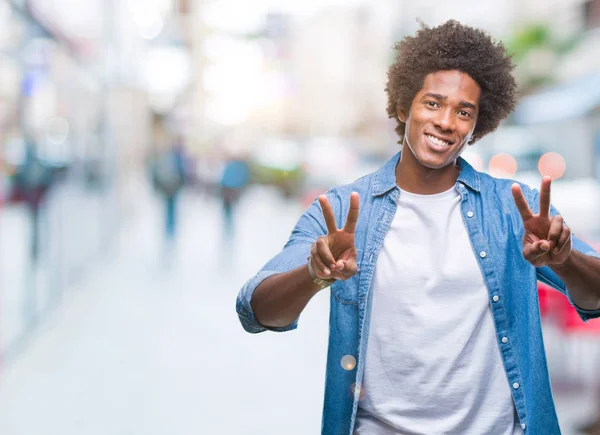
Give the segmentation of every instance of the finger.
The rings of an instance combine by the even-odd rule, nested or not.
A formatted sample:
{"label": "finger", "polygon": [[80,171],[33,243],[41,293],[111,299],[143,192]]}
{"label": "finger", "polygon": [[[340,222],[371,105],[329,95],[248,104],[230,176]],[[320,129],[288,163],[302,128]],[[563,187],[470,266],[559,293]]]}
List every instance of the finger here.
{"label": "finger", "polygon": [[[310,251],[310,255],[314,257],[318,257],[321,259],[328,269],[332,269],[335,265],[335,261],[333,259],[333,254],[331,254],[331,250],[329,248],[329,244],[326,235],[318,238],[316,242],[311,246]],[[325,254],[329,251],[330,257],[327,257],[328,262],[323,256],[322,253],[323,251]]]}
{"label": "finger", "polygon": [[333,277],[339,280],[345,280],[349,279],[358,273],[358,269],[355,261],[351,260],[346,260],[348,261],[344,261],[344,266],[342,271],[336,272],[333,275]]}
{"label": "finger", "polygon": [[533,215],[533,214],[528,205],[524,197],[520,186],[518,183],[514,183],[511,187],[511,191],[514,199],[514,201],[521,216],[524,221],[530,219]]}
{"label": "finger", "polygon": [[311,256],[312,266],[313,266],[313,270],[318,277],[327,279],[331,278],[332,271],[325,265],[323,261],[320,257],[318,253],[315,255]]}
{"label": "finger", "polygon": [[350,277],[355,275],[358,271],[358,268],[355,260],[346,260],[345,263],[344,269],[344,273]]}
{"label": "finger", "polygon": [[337,232],[337,228],[332,208],[330,204],[326,195],[320,195],[318,198],[326,224],[327,228],[329,234]]}
{"label": "finger", "polygon": [[526,245],[523,250],[523,255],[527,261],[532,262],[548,252],[548,242],[545,240],[541,240],[534,243]]}
{"label": "finger", "polygon": [[347,268],[347,261],[341,259],[336,262],[336,265],[335,270],[332,276],[337,279],[346,279],[348,278],[347,273],[346,266]]}
{"label": "finger", "polygon": [[359,194],[352,191],[350,199],[350,206],[347,217],[346,223],[344,227],[345,232],[354,233],[356,228],[356,224],[358,219],[359,213]]}
{"label": "finger", "polygon": [[556,254],[560,253],[565,247],[566,246],[571,242],[572,236],[571,230],[565,225],[563,225],[562,231],[559,237],[555,248],[553,252]]}
{"label": "finger", "polygon": [[320,269],[324,271],[326,267],[329,270],[325,265],[320,257],[317,247],[317,243],[315,242],[312,246],[310,252],[310,261],[312,261],[312,265],[314,266],[314,269]]}
{"label": "finger", "polygon": [[335,270],[335,264],[336,262],[332,254],[328,244],[326,236],[321,238],[317,239],[316,246],[317,252],[319,256],[327,266],[330,270]]}
{"label": "finger", "polygon": [[562,232],[563,228],[563,217],[557,215],[552,218],[548,235],[547,239],[550,243],[550,249],[554,248],[554,247],[558,246],[558,240]]}
{"label": "finger", "polygon": [[539,213],[541,217],[548,217],[550,208],[551,186],[552,178],[549,176],[544,176],[542,179],[540,194],[540,208]]}

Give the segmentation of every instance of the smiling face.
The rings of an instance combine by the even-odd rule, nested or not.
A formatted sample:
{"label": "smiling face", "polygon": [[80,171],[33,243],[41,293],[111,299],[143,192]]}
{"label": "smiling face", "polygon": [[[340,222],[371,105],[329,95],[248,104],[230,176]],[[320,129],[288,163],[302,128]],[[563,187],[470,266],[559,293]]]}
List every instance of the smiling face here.
{"label": "smiling face", "polygon": [[457,70],[433,72],[425,77],[423,86],[413,99],[408,115],[401,109],[398,114],[400,120],[406,123],[404,143],[403,163],[408,164],[417,170],[426,168],[432,170],[454,170],[454,163],[464,149],[471,137],[475,128],[481,92],[480,86],[468,75]]}

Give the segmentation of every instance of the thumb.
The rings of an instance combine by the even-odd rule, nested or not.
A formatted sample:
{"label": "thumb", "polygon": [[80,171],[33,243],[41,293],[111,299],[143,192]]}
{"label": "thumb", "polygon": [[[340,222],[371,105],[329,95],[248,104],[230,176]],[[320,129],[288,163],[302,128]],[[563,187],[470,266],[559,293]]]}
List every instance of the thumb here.
{"label": "thumb", "polygon": [[358,271],[356,260],[353,258],[348,260],[343,260],[344,262],[344,266],[343,270],[344,274],[351,276],[354,276]]}
{"label": "thumb", "polygon": [[336,268],[332,276],[337,280],[347,280],[355,276],[358,272],[358,268],[355,260],[351,259],[349,260],[339,260],[336,264]]}
{"label": "thumb", "polygon": [[523,249],[523,253],[524,257],[527,261],[532,262],[536,260],[540,257],[547,253],[548,249],[543,249],[547,247],[547,240],[540,240],[535,242],[526,244]]}

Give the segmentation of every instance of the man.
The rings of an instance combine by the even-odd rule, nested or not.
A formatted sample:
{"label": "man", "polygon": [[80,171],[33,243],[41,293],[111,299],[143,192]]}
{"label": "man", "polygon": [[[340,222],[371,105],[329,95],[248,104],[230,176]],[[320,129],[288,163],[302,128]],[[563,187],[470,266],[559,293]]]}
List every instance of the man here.
{"label": "man", "polygon": [[151,163],[152,181],[154,186],[157,191],[164,199],[164,209],[165,213],[164,218],[165,242],[170,246],[175,241],[177,224],[177,201],[179,194],[185,185],[186,177],[185,171],[184,144],[182,136],[177,136],[173,141],[167,145],[166,149],[158,150]]}
{"label": "man", "polygon": [[234,209],[237,203],[240,199],[244,191],[249,184],[251,179],[251,173],[249,165],[243,157],[233,155],[226,160],[220,182],[220,194],[223,207],[224,237],[229,243],[232,239],[234,230]]}
{"label": "man", "polygon": [[266,264],[242,289],[237,300],[237,310],[244,328],[251,333],[296,329],[298,317],[312,296],[326,286],[331,286],[330,331],[322,434],[406,434],[560,434],[544,353],[536,284],[539,278],[567,296],[584,320],[600,316],[600,255],[573,235],[556,209],[550,207],[550,177],[543,177],[540,193],[524,185],[478,173],[460,155],[466,147],[495,129],[515,106],[515,82],[512,75],[513,64],[501,45],[481,31],[450,20],[437,28],[424,28],[397,44],[398,57],[387,73],[388,115],[396,119],[403,149],[383,167],[349,185],[336,187],[318,198],[301,217],[283,251]]}

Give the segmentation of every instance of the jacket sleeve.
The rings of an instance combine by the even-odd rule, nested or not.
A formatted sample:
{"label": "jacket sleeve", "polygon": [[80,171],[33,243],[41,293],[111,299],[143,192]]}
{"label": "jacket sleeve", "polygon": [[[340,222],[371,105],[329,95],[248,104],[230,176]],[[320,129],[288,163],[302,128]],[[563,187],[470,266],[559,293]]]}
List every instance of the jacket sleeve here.
{"label": "jacket sleeve", "polygon": [[[569,303],[576,309],[580,317],[583,321],[587,321],[591,319],[600,317],[600,310],[586,310],[579,307],[574,303],[565,284],[549,266],[545,266],[537,269],[537,276],[538,280],[554,288],[565,295],[568,299]],[[600,254],[588,244],[572,234],[572,249],[576,250],[586,255],[600,258]],[[539,213],[539,192],[535,189],[529,189],[529,203],[531,210],[535,213]],[[550,211],[550,216],[554,216],[561,213],[552,205]]]}
{"label": "jacket sleeve", "polygon": [[[238,294],[236,302],[236,310],[243,328],[249,333],[257,333],[269,330],[280,332],[296,329],[298,319],[286,327],[276,328],[265,327],[258,322],[254,314],[250,303],[255,289],[267,278],[273,275],[290,271],[305,264],[310,253],[310,248],[317,238],[327,234],[326,227],[320,205],[316,199],[300,218],[292,232],[290,237],[283,250],[270,260],[256,275],[246,282]],[[331,201],[332,193],[328,192],[327,194]]]}

